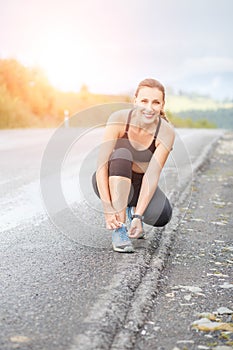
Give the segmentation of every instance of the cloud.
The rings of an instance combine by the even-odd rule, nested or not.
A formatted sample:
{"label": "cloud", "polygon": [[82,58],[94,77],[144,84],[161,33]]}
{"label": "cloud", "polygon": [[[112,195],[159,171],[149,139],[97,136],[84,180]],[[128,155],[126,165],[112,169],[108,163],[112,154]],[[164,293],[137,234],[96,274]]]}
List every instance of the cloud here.
{"label": "cloud", "polygon": [[185,60],[183,67],[183,72],[189,75],[197,74],[216,73],[220,73],[233,72],[233,58],[228,57],[206,56],[207,57],[195,58],[190,58]]}

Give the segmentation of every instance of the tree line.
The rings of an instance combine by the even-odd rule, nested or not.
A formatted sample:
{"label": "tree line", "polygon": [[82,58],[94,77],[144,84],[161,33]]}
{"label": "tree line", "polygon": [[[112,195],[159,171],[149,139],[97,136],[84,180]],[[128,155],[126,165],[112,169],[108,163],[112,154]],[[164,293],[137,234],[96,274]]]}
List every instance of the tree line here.
{"label": "tree line", "polygon": [[[33,67],[27,67],[23,65],[15,59],[0,59],[0,128],[33,128],[56,127],[64,121],[64,112],[69,110],[69,115],[73,115],[92,106],[109,103],[131,103],[131,97],[126,95],[106,95],[90,93],[85,85],[81,88],[79,93],[69,92],[62,92],[52,86],[44,73],[41,69]],[[180,127],[215,127],[213,124],[204,119],[195,121],[178,117],[167,111],[168,117],[175,126]],[[90,126],[98,123],[98,115],[93,115],[93,118],[89,118],[85,125],[85,120],[80,121],[76,126]],[[102,123],[106,122],[108,115],[103,114],[100,121]]]}
{"label": "tree line", "polygon": [[207,110],[203,111],[199,110],[190,110],[183,112],[179,112],[179,117],[183,120],[187,121],[188,120],[192,120],[195,124],[199,123],[204,120],[218,128],[231,129],[233,129],[233,108],[220,108],[216,110]]}

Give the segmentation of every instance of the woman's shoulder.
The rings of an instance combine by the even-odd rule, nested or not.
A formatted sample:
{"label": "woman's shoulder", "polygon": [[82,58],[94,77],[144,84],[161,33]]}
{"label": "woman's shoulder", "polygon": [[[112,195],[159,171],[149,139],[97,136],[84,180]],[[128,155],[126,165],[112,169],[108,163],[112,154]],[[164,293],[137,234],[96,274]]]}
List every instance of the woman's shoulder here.
{"label": "woman's shoulder", "polygon": [[171,136],[175,134],[175,130],[173,125],[168,121],[163,118],[161,118],[161,131],[165,132],[167,134],[171,135]]}
{"label": "woman's shoulder", "polygon": [[113,138],[116,139],[122,137],[123,133],[124,134],[128,116],[130,109],[124,109],[113,112],[109,117],[106,125],[105,132],[105,139]]}
{"label": "woman's shoulder", "polygon": [[130,110],[131,109],[123,109],[114,112],[109,116],[108,120],[108,124],[111,123],[115,123],[126,124]]}
{"label": "woman's shoulder", "polygon": [[160,142],[165,144],[171,149],[173,145],[175,137],[175,130],[173,125],[169,122],[162,118],[161,119],[161,124],[160,131],[158,135]]}

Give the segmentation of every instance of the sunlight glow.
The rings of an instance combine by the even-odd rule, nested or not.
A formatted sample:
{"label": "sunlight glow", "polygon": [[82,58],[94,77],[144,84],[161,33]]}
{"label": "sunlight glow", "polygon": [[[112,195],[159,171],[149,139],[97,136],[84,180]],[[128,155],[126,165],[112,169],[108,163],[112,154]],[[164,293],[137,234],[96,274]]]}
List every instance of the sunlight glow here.
{"label": "sunlight glow", "polygon": [[60,36],[60,40],[54,43],[51,39],[51,44],[47,45],[47,47],[43,55],[41,55],[39,63],[45,71],[47,75],[50,82],[56,87],[64,91],[78,91],[80,87],[86,80],[88,76],[89,67],[90,63],[88,59],[87,50],[80,45],[70,44],[61,37]]}
{"label": "sunlight glow", "polygon": [[36,57],[36,64],[40,66],[45,72],[51,84],[64,91],[79,91],[82,84],[96,84],[99,80],[98,74],[102,60],[101,48],[98,44],[88,43],[88,40],[82,38],[77,35],[71,36],[69,31],[62,28],[55,27],[55,29],[47,33],[43,41],[37,43],[33,51],[33,56]]}

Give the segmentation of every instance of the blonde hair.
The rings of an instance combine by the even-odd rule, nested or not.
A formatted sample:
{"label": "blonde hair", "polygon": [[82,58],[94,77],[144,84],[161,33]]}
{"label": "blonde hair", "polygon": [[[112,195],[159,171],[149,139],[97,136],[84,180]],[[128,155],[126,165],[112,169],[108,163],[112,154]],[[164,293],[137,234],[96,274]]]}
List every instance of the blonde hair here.
{"label": "blonde hair", "polygon": [[[135,97],[137,97],[140,89],[144,87],[155,88],[159,89],[162,93],[163,95],[163,100],[165,103],[165,89],[163,85],[157,80],[150,78],[148,78],[143,80],[139,83],[135,93]],[[164,111],[165,110],[161,110],[160,114],[162,118],[169,122]]]}

